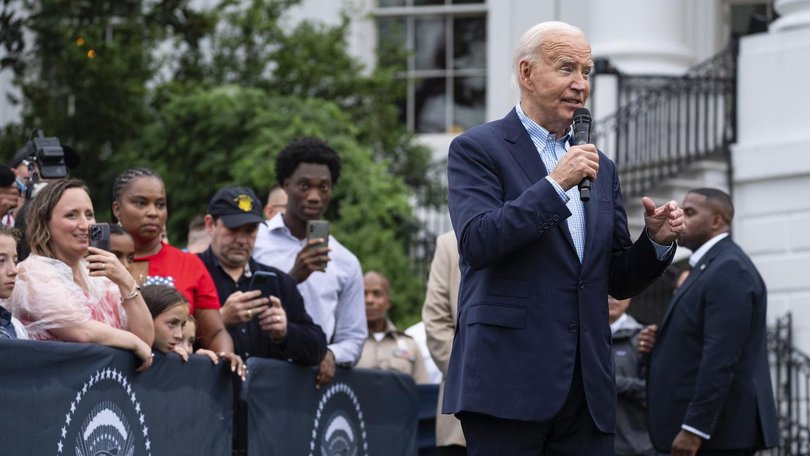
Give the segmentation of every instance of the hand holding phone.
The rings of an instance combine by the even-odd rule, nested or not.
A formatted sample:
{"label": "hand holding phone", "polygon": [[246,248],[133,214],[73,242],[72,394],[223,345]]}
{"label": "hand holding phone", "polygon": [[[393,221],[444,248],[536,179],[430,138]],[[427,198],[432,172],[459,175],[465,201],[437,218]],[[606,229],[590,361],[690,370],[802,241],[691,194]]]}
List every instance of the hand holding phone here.
{"label": "hand holding phone", "polygon": [[307,242],[298,253],[292,267],[288,273],[295,279],[297,283],[301,283],[308,279],[313,272],[324,272],[329,261],[328,251],[329,225],[327,221],[321,220],[311,220],[307,222],[306,233]]}
{"label": "hand holding phone", "polygon": [[310,248],[316,249],[317,248],[328,247],[329,229],[329,222],[325,220],[309,220],[307,223],[307,239],[310,241],[314,239],[323,239],[323,241],[316,244],[310,244]]}
{"label": "hand holding phone", "polygon": [[[329,222],[325,220],[309,220],[307,223],[307,238],[310,242],[309,249],[314,250],[328,247],[329,231]],[[319,268],[322,272],[326,267],[326,262],[319,262]],[[316,239],[322,239],[322,241],[317,243],[312,243],[312,241]]]}
{"label": "hand holding phone", "polygon": [[278,279],[276,273],[267,271],[254,271],[248,287],[249,290],[261,290],[261,297],[268,298],[271,296],[279,297],[279,290]]}

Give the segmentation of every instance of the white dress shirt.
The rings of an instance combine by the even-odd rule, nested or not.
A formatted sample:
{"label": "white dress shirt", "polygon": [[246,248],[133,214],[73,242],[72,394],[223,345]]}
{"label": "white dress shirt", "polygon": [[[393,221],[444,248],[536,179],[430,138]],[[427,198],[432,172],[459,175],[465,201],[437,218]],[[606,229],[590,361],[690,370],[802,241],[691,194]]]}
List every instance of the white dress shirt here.
{"label": "white dress shirt", "polygon": [[[367,335],[364,295],[364,285],[361,266],[357,257],[330,235],[328,240],[330,260],[325,272],[314,272],[303,282],[298,284],[299,291],[303,297],[306,310],[315,323],[321,327],[337,364],[354,365],[360,357]],[[269,220],[259,225],[253,256],[256,261],[288,272],[292,269],[297,255],[306,244],[306,239],[301,240],[292,235],[283,220],[283,215],[279,213]]]}

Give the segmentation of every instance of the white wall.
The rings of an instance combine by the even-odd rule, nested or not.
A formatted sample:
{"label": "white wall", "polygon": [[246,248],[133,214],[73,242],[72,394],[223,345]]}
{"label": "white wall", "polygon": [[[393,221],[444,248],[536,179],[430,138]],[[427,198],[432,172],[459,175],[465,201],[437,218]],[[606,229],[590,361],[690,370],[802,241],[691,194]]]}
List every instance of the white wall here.
{"label": "white wall", "polygon": [[744,38],[740,49],[738,95],[738,142],[733,151],[733,165],[735,170],[734,197],[737,213],[735,220],[735,239],[751,256],[763,276],[769,290],[769,319],[778,317],[790,310],[793,314],[795,346],[810,354],[810,153],[810,131],[807,127],[810,116],[810,91],[806,90],[806,76],[810,71],[810,27],[801,29],[767,33]]}

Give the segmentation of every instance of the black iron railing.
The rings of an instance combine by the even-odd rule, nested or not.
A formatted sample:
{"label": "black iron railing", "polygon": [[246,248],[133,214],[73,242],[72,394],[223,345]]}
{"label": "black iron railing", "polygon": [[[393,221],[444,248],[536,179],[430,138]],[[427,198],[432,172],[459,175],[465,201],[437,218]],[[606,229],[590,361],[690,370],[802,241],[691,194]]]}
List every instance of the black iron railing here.
{"label": "black iron railing", "polygon": [[792,315],[789,313],[776,320],[775,326],[769,331],[769,353],[775,392],[775,397],[780,436],[780,447],[772,452],[773,456],[790,455],[810,455],[810,357],[794,348],[792,341]]}
{"label": "black iron railing", "polygon": [[679,77],[625,75],[618,72],[618,112],[595,123],[592,141],[601,148],[614,152],[625,196],[634,196],[644,193],[663,179],[676,175],[696,160],[717,156],[728,158],[729,145],[736,139],[736,71],[737,49],[735,41],[723,51]]}

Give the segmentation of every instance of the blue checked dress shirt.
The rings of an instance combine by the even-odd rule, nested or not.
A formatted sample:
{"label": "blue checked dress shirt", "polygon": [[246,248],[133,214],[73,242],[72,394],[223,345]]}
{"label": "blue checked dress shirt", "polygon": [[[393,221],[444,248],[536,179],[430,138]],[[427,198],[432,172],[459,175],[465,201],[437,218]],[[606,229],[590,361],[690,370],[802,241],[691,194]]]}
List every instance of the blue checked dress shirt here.
{"label": "blue checked dress shirt", "polygon": [[[569,145],[570,132],[564,136],[558,139],[555,134],[550,132],[526,116],[518,102],[516,107],[517,115],[537,149],[549,175],[553,171],[561,157],[567,152]],[[572,215],[567,220],[568,225],[579,260],[582,262],[585,242],[585,217],[583,204],[580,199],[577,185],[571,188],[567,192],[549,176],[545,178],[553,185],[559,195],[565,203]]]}

